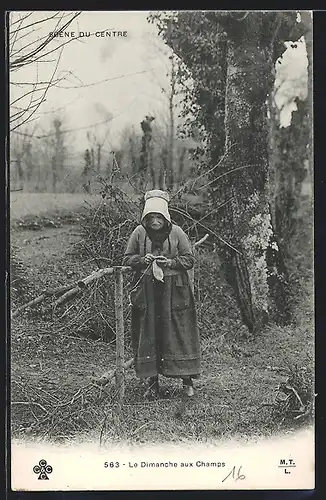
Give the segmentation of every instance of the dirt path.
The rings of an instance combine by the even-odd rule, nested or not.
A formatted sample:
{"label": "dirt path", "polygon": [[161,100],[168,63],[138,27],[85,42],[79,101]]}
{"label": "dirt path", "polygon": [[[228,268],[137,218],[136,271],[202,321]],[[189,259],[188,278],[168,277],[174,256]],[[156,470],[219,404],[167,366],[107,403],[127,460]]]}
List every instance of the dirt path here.
{"label": "dirt path", "polygon": [[11,231],[11,242],[19,248],[19,258],[28,265],[34,265],[39,264],[44,261],[46,263],[50,261],[55,257],[61,258],[66,252],[70,252],[72,246],[80,240],[80,227],[77,225],[69,225],[61,227],[43,228],[38,231],[34,231],[26,229]]}

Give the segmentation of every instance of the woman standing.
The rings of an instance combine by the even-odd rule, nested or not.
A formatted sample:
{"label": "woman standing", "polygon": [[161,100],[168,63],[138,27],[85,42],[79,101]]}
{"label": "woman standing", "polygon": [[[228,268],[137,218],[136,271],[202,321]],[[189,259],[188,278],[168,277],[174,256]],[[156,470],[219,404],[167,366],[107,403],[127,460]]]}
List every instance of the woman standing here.
{"label": "woman standing", "polygon": [[138,377],[148,379],[147,395],[159,394],[159,375],[182,378],[185,392],[189,396],[194,395],[193,378],[197,378],[200,372],[200,347],[194,299],[187,271],[194,266],[194,257],[188,237],[179,226],[172,224],[168,208],[169,194],[158,189],[145,193],[145,204],[140,223],[130,236],[125,253],[123,264],[132,267],[135,271],[133,286],[130,296],[132,305],[132,314],[131,329],[136,373]]}

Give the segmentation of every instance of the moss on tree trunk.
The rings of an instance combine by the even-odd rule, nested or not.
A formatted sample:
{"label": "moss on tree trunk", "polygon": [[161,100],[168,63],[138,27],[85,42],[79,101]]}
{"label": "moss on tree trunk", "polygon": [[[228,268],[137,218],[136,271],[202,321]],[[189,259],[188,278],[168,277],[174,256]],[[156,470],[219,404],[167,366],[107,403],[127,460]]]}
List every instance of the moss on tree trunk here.
{"label": "moss on tree trunk", "polygon": [[243,317],[250,331],[257,329],[276,313],[278,319],[287,317],[286,294],[284,289],[285,271],[272,224],[268,193],[268,135],[266,103],[271,68],[266,64],[252,64],[251,61],[266,61],[264,49],[259,47],[259,42],[244,43],[240,45],[232,41],[228,41],[227,62],[227,79],[225,99],[225,142],[227,157],[227,170],[231,172],[228,177],[229,193],[233,201],[229,204],[227,221],[229,225],[233,243],[240,253],[228,253],[228,259],[232,264],[231,280],[236,293]]}

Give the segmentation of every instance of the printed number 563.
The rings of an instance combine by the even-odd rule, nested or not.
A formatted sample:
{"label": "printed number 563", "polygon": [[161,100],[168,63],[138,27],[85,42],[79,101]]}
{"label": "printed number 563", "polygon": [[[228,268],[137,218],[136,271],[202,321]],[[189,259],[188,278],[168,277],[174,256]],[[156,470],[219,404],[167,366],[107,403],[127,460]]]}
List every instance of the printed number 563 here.
{"label": "printed number 563", "polygon": [[120,466],[119,463],[120,462],[104,462],[104,467],[106,468],[110,467],[111,468],[118,468]]}

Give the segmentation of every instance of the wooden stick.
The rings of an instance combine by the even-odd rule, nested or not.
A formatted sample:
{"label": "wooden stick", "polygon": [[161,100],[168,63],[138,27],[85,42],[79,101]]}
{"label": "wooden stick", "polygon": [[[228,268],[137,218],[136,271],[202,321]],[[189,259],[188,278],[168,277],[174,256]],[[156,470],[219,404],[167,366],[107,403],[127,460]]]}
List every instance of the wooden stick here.
{"label": "wooden stick", "polygon": [[115,270],[115,306],[116,328],[116,380],[118,400],[118,407],[120,411],[123,403],[125,386],[124,388],[124,328],[123,305],[123,280],[122,267],[117,267]]}
{"label": "wooden stick", "polygon": [[74,287],[74,283],[69,285],[64,285],[51,290],[44,290],[41,295],[32,300],[25,304],[17,308],[12,314],[12,318],[16,317],[18,314],[24,310],[29,307],[33,307],[38,304],[39,304],[44,301],[46,297],[58,295],[66,291],[68,291]]}
{"label": "wooden stick", "polygon": [[[110,268],[105,268],[92,272],[91,275],[90,275],[83,279],[78,281],[78,285],[81,289],[82,288],[86,287],[89,283],[106,275],[114,274],[114,270],[118,267],[112,267]],[[125,272],[132,271],[132,268],[128,266],[118,266],[121,272]]]}
{"label": "wooden stick", "polygon": [[[41,295],[32,300],[25,304],[17,308],[12,314],[12,318],[16,317],[22,311],[29,307],[33,307],[38,304],[44,301],[45,297],[62,295],[56,300],[53,305],[56,307],[63,304],[67,301],[71,299],[80,292],[80,289],[86,287],[90,283],[95,280],[107,275],[113,274],[115,267],[111,268],[104,268],[93,272],[88,276],[78,281],[77,285],[74,283],[69,285],[65,285],[55,288],[51,290],[44,290]],[[132,271],[132,268],[128,266],[120,266],[121,272],[127,272]],[[60,295],[64,292],[66,293]]]}
{"label": "wooden stick", "polygon": [[114,268],[104,268],[97,271],[93,271],[90,275],[83,279],[78,281],[78,285],[80,288],[84,288],[91,282],[106,275],[109,275],[114,273]]}
{"label": "wooden stick", "polygon": [[58,299],[55,301],[54,306],[56,307],[63,304],[64,303],[72,298],[79,292],[80,292],[80,288],[78,286],[69,290],[65,293]]}
{"label": "wooden stick", "polygon": [[88,276],[83,279],[78,281],[78,286],[70,290],[57,300],[54,305],[57,306],[62,304],[73,297],[82,289],[86,287],[89,283],[104,276],[113,274],[116,269],[119,269],[121,273],[130,271],[133,269],[128,266],[118,266],[110,268],[105,268],[94,271]]}
{"label": "wooden stick", "polygon": [[60,295],[65,292],[68,291],[76,286],[75,283],[74,283],[67,285],[63,285],[59,287],[57,287],[51,290],[45,290],[43,293],[47,296],[53,296]]}
{"label": "wooden stick", "polygon": [[193,246],[196,247],[202,244],[209,236],[209,235],[207,232],[201,239],[196,242],[195,242]]}
{"label": "wooden stick", "polygon": [[12,314],[12,318],[16,317],[17,315],[28,307],[33,307],[38,304],[44,301],[44,300],[46,296],[43,292],[43,294],[39,296],[31,301],[17,308]]}

